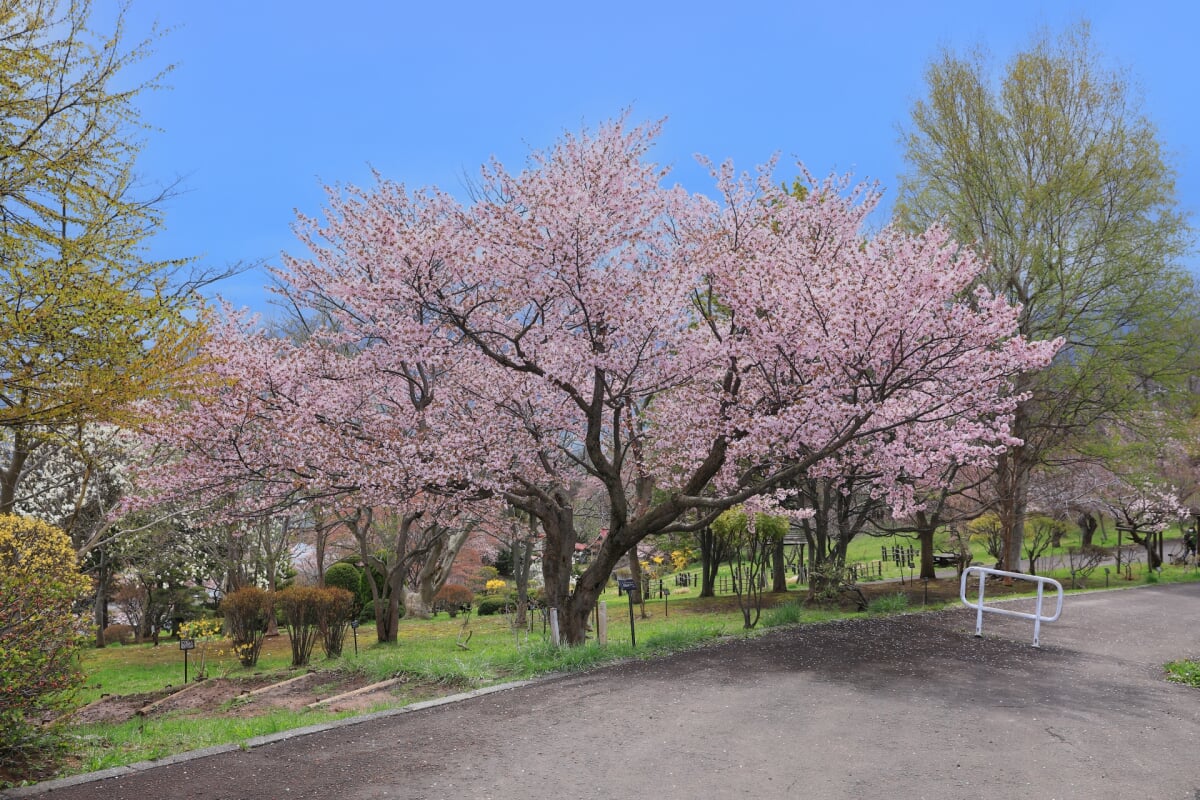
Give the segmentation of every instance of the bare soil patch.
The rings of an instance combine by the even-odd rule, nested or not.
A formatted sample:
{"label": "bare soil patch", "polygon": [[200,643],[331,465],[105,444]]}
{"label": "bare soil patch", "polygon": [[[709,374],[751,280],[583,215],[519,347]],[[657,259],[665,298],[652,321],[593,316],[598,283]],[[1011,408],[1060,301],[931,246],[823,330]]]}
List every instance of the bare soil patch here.
{"label": "bare soil patch", "polygon": [[[335,671],[312,671],[293,680],[297,675],[207,679],[184,687],[173,687],[154,692],[104,697],[78,710],[72,720],[74,725],[101,722],[118,723],[136,718],[141,710],[156,703],[144,716],[165,715],[250,717],[278,709],[299,710],[315,702],[370,685],[374,680],[358,673]],[[401,682],[379,690],[353,696],[323,706],[322,710],[337,712],[367,710],[388,703],[412,702],[452,691],[449,687],[402,678]]]}

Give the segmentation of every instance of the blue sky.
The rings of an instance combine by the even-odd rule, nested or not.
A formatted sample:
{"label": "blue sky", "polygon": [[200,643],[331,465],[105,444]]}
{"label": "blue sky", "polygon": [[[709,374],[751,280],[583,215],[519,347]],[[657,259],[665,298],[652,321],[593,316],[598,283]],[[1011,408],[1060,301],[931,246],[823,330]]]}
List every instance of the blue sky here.
{"label": "blue sky", "polygon": [[[517,168],[531,148],[548,147],[562,130],[594,125],[632,107],[634,119],[668,119],[654,158],[674,167],[674,179],[694,191],[708,191],[709,179],[693,162],[696,152],[749,169],[778,152],[784,179],[795,173],[786,166],[799,158],[818,174],[839,171],[882,182],[889,207],[902,165],[897,129],[923,90],[922,70],[942,46],[961,51],[984,43],[1002,63],[1041,27],[1056,32],[1084,17],[1092,22],[1094,39],[1113,64],[1127,69],[1143,91],[1146,109],[1176,161],[1180,202],[1192,214],[1200,209],[1200,74],[1195,58],[1200,4],[1189,2],[1039,2],[1032,0],[909,3],[711,2],[462,2],[215,0],[200,2],[136,0],[129,17],[130,35],[146,35],[154,22],[172,30],[159,44],[151,68],[174,64],[167,89],[142,99],[143,118],[158,129],[150,133],[138,169],[151,185],[181,179],[183,191],[166,208],[166,225],[150,245],[156,257],[192,256],[212,265],[261,260],[276,264],[281,251],[298,252],[291,228],[296,210],[317,215],[324,205],[324,183],[370,184],[372,168],[413,187],[434,184],[461,196],[466,176],[492,155]],[[235,305],[265,309],[264,274],[253,271],[218,287]],[[1188,261],[1200,273],[1200,258]]]}

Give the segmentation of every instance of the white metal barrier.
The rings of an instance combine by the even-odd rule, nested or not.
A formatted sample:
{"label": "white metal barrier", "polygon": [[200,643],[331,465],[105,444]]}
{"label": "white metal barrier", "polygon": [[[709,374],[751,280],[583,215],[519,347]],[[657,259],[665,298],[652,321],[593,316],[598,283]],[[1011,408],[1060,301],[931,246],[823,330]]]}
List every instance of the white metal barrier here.
{"label": "white metal barrier", "polygon": [[[960,587],[960,597],[963,603],[977,611],[975,636],[981,637],[984,612],[1029,619],[1034,621],[1033,646],[1039,648],[1039,635],[1041,622],[1054,622],[1060,617],[1063,603],[1063,587],[1058,581],[1046,577],[1006,571],[977,566],[970,566],[963,571]],[[1037,583],[1036,607],[1033,613],[984,605],[986,580],[989,575],[1018,579]],[[1044,588],[1046,584],[1051,584],[1057,590],[1057,602],[1054,614],[1048,617],[1043,615]],[[977,603],[967,599],[967,586],[968,576],[973,573],[978,574],[979,588]]]}

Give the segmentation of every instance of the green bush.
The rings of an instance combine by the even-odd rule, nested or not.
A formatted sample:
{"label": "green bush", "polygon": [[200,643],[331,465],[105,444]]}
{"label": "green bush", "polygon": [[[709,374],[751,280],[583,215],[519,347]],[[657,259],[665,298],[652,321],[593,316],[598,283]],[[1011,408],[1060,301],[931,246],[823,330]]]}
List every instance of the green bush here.
{"label": "green bush", "polygon": [[226,628],[229,634],[233,649],[243,666],[249,667],[256,666],[270,616],[274,612],[272,595],[257,587],[246,587],[229,593],[221,600],[220,609],[224,615]]}
{"label": "green bush", "polygon": [[[324,586],[344,589],[352,594],[352,605],[351,616],[356,617],[360,616],[362,608],[366,601],[362,598],[360,590],[362,586],[362,572],[352,564],[345,562],[336,562],[324,573]],[[368,600],[370,599],[368,587]]]}
{"label": "green bush", "polygon": [[362,572],[352,564],[345,562],[337,562],[326,570],[324,576],[324,586],[329,587],[335,587],[344,589],[354,594],[358,593],[362,579]]}
{"label": "green bush", "polygon": [[499,577],[508,578],[513,577],[513,553],[511,548],[505,547],[500,550],[496,555],[493,565],[496,569]]}
{"label": "green bush", "polygon": [[516,600],[508,596],[488,596],[481,599],[476,605],[475,611],[478,616],[488,616],[500,613],[504,613],[515,608]]}
{"label": "green bush", "polygon": [[73,608],[90,590],[90,581],[79,573],[74,549],[66,533],[41,521],[14,515],[0,515],[0,786],[11,777],[21,778],[48,764],[59,754],[62,730],[61,716],[72,707],[73,694],[83,680],[77,666],[77,656],[81,641]]}

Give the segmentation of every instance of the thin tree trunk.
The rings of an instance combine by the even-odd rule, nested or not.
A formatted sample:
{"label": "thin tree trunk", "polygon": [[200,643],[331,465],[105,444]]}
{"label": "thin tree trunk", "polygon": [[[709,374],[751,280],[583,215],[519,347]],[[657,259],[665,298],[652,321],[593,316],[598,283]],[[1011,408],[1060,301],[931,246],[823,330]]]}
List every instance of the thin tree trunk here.
{"label": "thin tree trunk", "polygon": [[96,583],[96,597],[94,609],[94,620],[97,628],[95,644],[97,648],[105,647],[104,632],[108,622],[107,605],[108,584],[110,579],[106,552],[105,548],[101,547],[98,554],[98,563]]}
{"label": "thin tree trunk", "polygon": [[787,592],[784,537],[780,536],[773,544],[772,551],[772,592],[776,593]]}
{"label": "thin tree trunk", "polygon": [[721,561],[722,549],[716,535],[711,527],[706,527],[699,532],[698,536],[700,544],[701,558],[701,571],[702,575],[700,597],[715,597],[715,583]]}
{"label": "thin tree trunk", "polygon": [[4,470],[0,473],[0,514],[11,514],[15,505],[16,492],[26,461],[38,445],[30,441],[21,429],[17,428],[13,432],[13,440],[12,449],[8,463]]}
{"label": "thin tree trunk", "polygon": [[635,588],[630,590],[633,594],[633,603],[640,606],[640,617],[644,619],[647,617],[645,609],[645,599],[642,592],[643,580],[643,574],[637,552],[637,548],[633,547],[626,556],[628,566]]}
{"label": "thin tree trunk", "polygon": [[[1001,560],[1001,569],[1016,572],[1021,571],[1021,561],[1024,542],[1024,526],[1028,497],[1029,471],[1032,465],[1027,462],[1025,446],[1016,446],[1001,455],[997,462],[997,484],[998,514],[1002,529],[1003,552]],[[1019,438],[1026,439],[1028,431],[1024,413],[1018,408],[1013,421],[1013,434]]]}
{"label": "thin tree trunk", "polygon": [[517,607],[514,619],[514,627],[525,627],[528,623],[529,593],[529,579],[532,563],[533,549],[532,532],[536,525],[536,517],[530,516],[531,538],[526,540],[516,539],[511,546],[514,576],[517,588]]}

